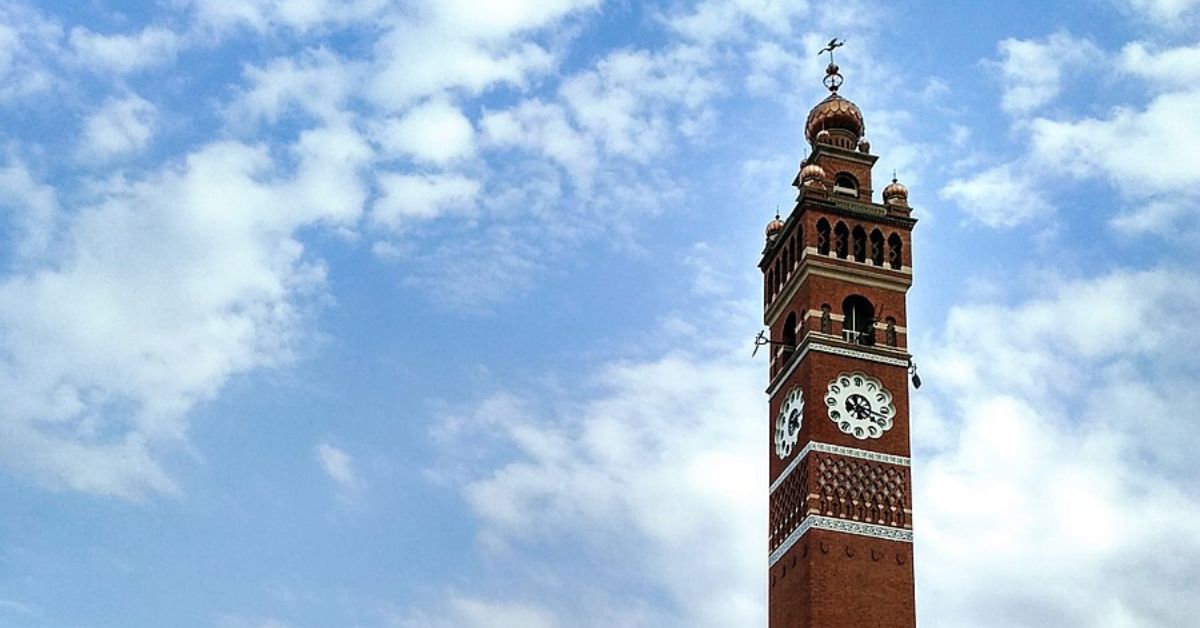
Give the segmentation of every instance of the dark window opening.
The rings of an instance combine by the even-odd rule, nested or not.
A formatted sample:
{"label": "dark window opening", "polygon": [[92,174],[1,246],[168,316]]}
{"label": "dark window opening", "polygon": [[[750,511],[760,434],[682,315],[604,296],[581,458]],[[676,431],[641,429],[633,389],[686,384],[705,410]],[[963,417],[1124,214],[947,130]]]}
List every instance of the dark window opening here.
{"label": "dark window opening", "polygon": [[834,229],[834,248],[836,256],[842,259],[846,259],[848,251],[848,247],[849,231],[844,223],[839,222]]}
{"label": "dark window opening", "polygon": [[874,345],[874,308],[868,299],[859,295],[851,295],[843,301],[843,339],[849,343],[869,346]]}
{"label": "dark window opening", "polygon": [[876,229],[871,233],[870,240],[870,258],[873,265],[878,266],[882,266],[884,262],[884,239],[880,230]]}
{"label": "dark window opening", "polygon": [[861,226],[856,226],[853,231],[852,235],[853,249],[853,257],[856,262],[865,262],[866,258],[866,234]]}
{"label": "dark window opening", "polygon": [[903,244],[901,239],[898,235],[893,233],[888,240],[888,264],[894,269],[901,269],[902,265],[902,254]]}

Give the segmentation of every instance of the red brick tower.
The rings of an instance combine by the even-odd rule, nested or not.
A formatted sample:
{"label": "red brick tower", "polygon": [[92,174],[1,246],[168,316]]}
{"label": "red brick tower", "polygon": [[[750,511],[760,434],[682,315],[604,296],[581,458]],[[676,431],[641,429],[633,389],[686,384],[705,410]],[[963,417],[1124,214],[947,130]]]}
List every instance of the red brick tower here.
{"label": "red brick tower", "polygon": [[825,81],[831,93],[808,114],[805,136],[813,147],[794,183],[800,193],[791,214],[769,224],[763,257],[765,324],[770,328],[770,403],[769,628],[913,628],[915,623],[908,387],[908,356],[905,298],[912,281],[910,236],[914,224],[905,187],[894,180],[882,191],[883,203],[872,201],[872,169],[877,159],[864,136],[865,122],[857,106],[837,93],[842,79],[831,58]]}

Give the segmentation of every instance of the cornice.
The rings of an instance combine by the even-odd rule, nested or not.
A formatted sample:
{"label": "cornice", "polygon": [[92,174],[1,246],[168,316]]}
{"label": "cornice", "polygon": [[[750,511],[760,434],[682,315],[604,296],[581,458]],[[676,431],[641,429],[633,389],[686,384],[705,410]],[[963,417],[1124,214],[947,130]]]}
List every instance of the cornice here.
{"label": "cornice", "polygon": [[811,529],[822,529],[869,537],[909,543],[913,543],[913,534],[911,530],[845,520],[815,515],[810,515],[804,519],[796,529],[792,531],[784,542],[769,554],[769,567],[773,566],[777,561],[785,555],[800,538]]}
{"label": "cornice", "polygon": [[908,368],[911,357],[905,350],[877,347],[866,348],[859,345],[848,345],[835,337],[810,331],[805,337],[798,349],[789,360],[787,367],[776,376],[765,391],[769,397],[774,396],[807,354],[811,351],[854,358],[886,365]]}

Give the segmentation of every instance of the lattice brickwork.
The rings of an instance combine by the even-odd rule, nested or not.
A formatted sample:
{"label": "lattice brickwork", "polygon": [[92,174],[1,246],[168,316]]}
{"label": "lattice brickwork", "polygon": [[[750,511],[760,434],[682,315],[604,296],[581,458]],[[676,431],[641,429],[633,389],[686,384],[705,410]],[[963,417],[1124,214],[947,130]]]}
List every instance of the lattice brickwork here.
{"label": "lattice brickwork", "polygon": [[819,515],[853,521],[906,529],[911,529],[911,502],[909,469],[903,466],[814,451],[810,453],[770,496],[770,550],[775,551],[808,515]]}

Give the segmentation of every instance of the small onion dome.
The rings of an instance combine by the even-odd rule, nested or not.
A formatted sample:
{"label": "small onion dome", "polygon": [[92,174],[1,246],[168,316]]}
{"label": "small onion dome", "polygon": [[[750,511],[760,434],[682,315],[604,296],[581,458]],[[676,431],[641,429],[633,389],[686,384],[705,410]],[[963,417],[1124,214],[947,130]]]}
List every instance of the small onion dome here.
{"label": "small onion dome", "polygon": [[865,154],[870,152],[871,145],[869,140],[865,137],[859,138],[858,147],[858,151]]}
{"label": "small onion dome", "polygon": [[899,183],[897,179],[893,178],[892,182],[884,188],[882,195],[886,204],[907,205],[908,190],[903,184]]}
{"label": "small onion dome", "polygon": [[815,163],[809,163],[802,168],[800,174],[800,179],[803,185],[809,185],[815,183],[820,183],[824,181],[826,174],[823,168],[819,165]]}
{"label": "small onion dome", "polygon": [[826,129],[821,129],[816,135],[815,142],[819,144],[827,144],[831,143],[832,138],[832,134]]}
{"label": "small onion dome", "polygon": [[768,224],[765,231],[767,238],[771,238],[777,235],[783,231],[785,224],[780,218],[779,214],[776,214],[775,218],[770,222]]}
{"label": "small onion dome", "polygon": [[815,106],[808,115],[806,123],[806,138],[812,143],[817,136],[819,131],[837,129],[847,131],[854,136],[855,140],[863,135],[865,124],[861,111],[854,103],[836,93],[832,93]]}

